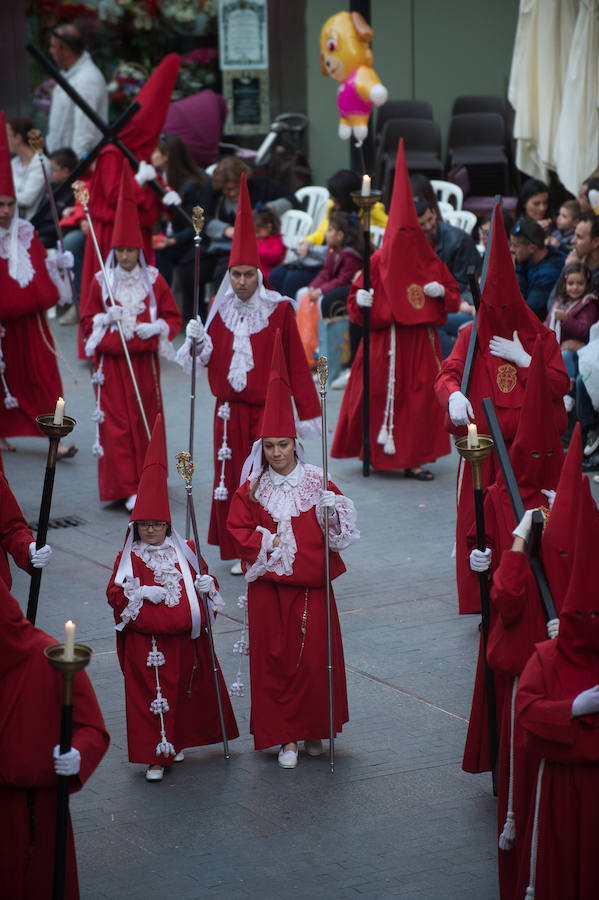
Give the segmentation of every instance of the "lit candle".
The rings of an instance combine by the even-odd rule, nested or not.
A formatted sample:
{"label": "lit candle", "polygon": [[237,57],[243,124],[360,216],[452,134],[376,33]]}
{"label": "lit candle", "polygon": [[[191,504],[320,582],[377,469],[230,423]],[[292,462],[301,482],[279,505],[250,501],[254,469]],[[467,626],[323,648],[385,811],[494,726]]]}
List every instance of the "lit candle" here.
{"label": "lit candle", "polygon": [[370,175],[364,174],[362,179],[361,196],[365,197],[369,197],[371,193],[371,180]]}
{"label": "lit candle", "polygon": [[65,624],[64,661],[73,661],[74,657],[75,624],[69,619]]}
{"label": "lit candle", "polygon": [[65,408],[65,402],[63,398],[59,397],[57,401],[54,417],[54,424],[59,425],[63,425]]}
{"label": "lit candle", "polygon": [[469,449],[475,449],[479,447],[479,441],[478,436],[477,427],[475,423],[468,424],[467,447]]}

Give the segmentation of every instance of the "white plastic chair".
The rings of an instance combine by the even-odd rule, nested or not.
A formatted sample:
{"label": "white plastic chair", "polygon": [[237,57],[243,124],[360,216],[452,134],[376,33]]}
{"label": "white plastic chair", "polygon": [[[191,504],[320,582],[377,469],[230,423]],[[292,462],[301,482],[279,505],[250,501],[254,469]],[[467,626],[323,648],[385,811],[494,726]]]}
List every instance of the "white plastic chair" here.
{"label": "white plastic chair", "polygon": [[301,210],[289,209],[281,217],[281,232],[283,242],[288,249],[294,249],[310,232],[312,225],[312,217],[307,213]]}
{"label": "white plastic chair", "polygon": [[306,211],[311,217],[312,221],[312,230],[318,228],[325,214],[330,195],[327,187],[317,186],[306,186],[296,190],[295,195],[299,202],[303,205],[305,198],[308,198],[307,202]]}
{"label": "white plastic chair", "polygon": [[448,223],[457,227],[471,235],[473,230],[477,223],[477,218],[475,214],[466,210],[462,210],[458,211],[454,211],[443,215],[444,220]]}
{"label": "white plastic chair", "polygon": [[462,208],[463,202],[463,190],[456,184],[441,180],[431,180],[431,185],[439,200],[445,203],[450,203],[452,198],[456,205],[452,204],[452,208],[459,212]]}
{"label": "white plastic chair", "polygon": [[450,203],[438,200],[437,203],[440,212],[444,220],[446,220],[447,215],[452,213],[455,211],[454,208]]}
{"label": "white plastic chair", "polygon": [[371,225],[370,228],[370,232],[371,242],[375,250],[379,249],[382,246],[384,234],[385,229],[381,226]]}
{"label": "white plastic chair", "polygon": [[204,169],[205,173],[210,177],[212,176],[218,164],[219,163],[215,162]]}

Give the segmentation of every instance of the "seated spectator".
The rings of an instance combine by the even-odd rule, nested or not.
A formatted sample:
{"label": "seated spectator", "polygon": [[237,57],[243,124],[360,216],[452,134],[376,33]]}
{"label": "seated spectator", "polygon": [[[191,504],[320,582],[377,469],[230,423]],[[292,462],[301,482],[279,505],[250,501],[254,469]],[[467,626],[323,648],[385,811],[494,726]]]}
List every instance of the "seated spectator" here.
{"label": "seated spectator", "polygon": [[327,253],[323,267],[307,288],[301,288],[296,297],[299,302],[297,317],[298,327],[308,362],[313,369],[316,365],[316,353],[318,345],[318,322],[320,318],[329,318],[344,314],[352,280],[362,266],[362,233],[357,224],[357,217],[340,212],[331,216],[326,236]]}
{"label": "seated spectator", "polygon": [[521,188],[516,214],[517,219],[530,219],[539,223],[547,237],[553,229],[553,223],[549,213],[549,188],[546,184],[539,180],[531,178],[527,180]]}
{"label": "seated spectator", "polygon": [[255,173],[243,160],[235,156],[226,156],[217,166],[212,176],[211,190],[208,192],[205,233],[210,242],[207,252],[212,258],[213,269],[211,275],[211,280],[219,284],[227,271],[239,195],[242,171],[246,174],[248,188],[252,209],[260,204],[272,209],[280,216],[289,209],[297,205],[297,201],[294,195],[285,191],[281,185],[266,176]]}
{"label": "seated spectator", "polygon": [[593,177],[591,178],[587,178],[580,186],[577,198],[580,206],[581,214],[594,212],[593,206],[588,195],[591,190],[595,191],[599,191],[599,177]]}
{"label": "seated spectator", "polygon": [[521,293],[528,305],[541,321],[545,321],[549,296],[560,275],[564,261],[563,254],[554,248],[545,246],[545,234],[539,222],[528,219],[519,219],[510,233],[510,247]]}
{"label": "seated spectator", "polygon": [[545,324],[554,330],[560,347],[565,366],[570,376],[570,392],[563,398],[568,413],[574,409],[576,382],[578,377],[578,358],[577,351],[588,342],[591,325],[599,319],[599,299],[594,293],[592,276],[589,268],[583,262],[572,262],[565,266],[556,286],[556,301],[551,308],[546,320]]}
{"label": "seated spectator", "polygon": [[590,212],[581,214],[581,219],[576,227],[572,241],[573,249],[566,259],[566,263],[579,260],[586,263],[592,274],[595,291],[599,296],[599,217]]}
{"label": "seated spectator", "polygon": [[460,310],[456,313],[449,313],[445,325],[439,331],[443,358],[447,357],[451,351],[459,328],[471,321],[474,314],[474,306],[468,279],[468,269],[473,266],[477,277],[481,274],[482,261],[472,237],[462,230],[452,225],[438,220],[429,201],[423,198],[415,198],[416,211],[421,229],[438,257],[447,267],[457,282],[461,297]]}
{"label": "seated spectator", "polygon": [[[189,221],[179,214],[175,205],[165,210],[161,219],[162,231],[153,238],[157,268],[170,286],[173,280],[174,268],[178,267],[183,299],[183,316],[186,321],[192,317],[194,298],[195,247],[194,243],[195,231]],[[209,186],[208,177],[194,162],[187,147],[177,135],[164,133],[159,136],[158,143],[151,156],[151,162],[155,169],[160,172],[169,189],[176,192],[181,197],[181,206],[191,218],[194,207],[198,205],[205,209],[208,201]],[[200,283],[205,285],[210,279],[203,258],[200,270]]]}
{"label": "seated spectator", "polygon": [[571,200],[561,204],[556,221],[556,228],[552,233],[545,241],[546,245],[561,250],[566,256],[572,249],[572,242],[576,226],[580,220],[581,215],[580,204],[575,200]]}
{"label": "seated spectator", "polygon": [[[300,288],[308,286],[322,266],[326,255],[326,236],[331,215],[337,212],[356,213],[356,207],[350,193],[361,189],[361,179],[355,172],[345,169],[337,172],[327,182],[330,198],[325,215],[316,230],[305,238],[296,249],[297,259],[278,267],[272,271],[269,279],[274,288],[285,296],[295,297]],[[376,202],[371,211],[371,224],[384,228],[388,219],[382,203]]]}
{"label": "seated spectator", "polygon": [[260,265],[264,278],[268,279],[271,270],[282,263],[287,251],[280,232],[281,225],[279,217],[274,211],[268,208],[254,210],[253,215],[257,241]]}
{"label": "seated spectator", "polygon": [[[12,173],[19,213],[20,217],[29,220],[33,217],[45,193],[45,184],[42,169],[38,155],[28,144],[27,134],[34,126],[32,120],[26,117],[15,117],[6,121],[6,126],[9,149],[12,155],[11,163]],[[43,153],[41,159],[45,169],[49,173],[49,160]]]}
{"label": "seated spectator", "polygon": [[491,213],[486,213],[479,221],[477,228],[477,232],[478,240],[477,249],[481,256],[484,256],[487,246],[490,233],[492,217]]}
{"label": "seated spectator", "polygon": [[443,222],[443,217],[439,209],[437,196],[428,177],[420,173],[410,174],[410,183],[414,198],[419,198],[426,202],[429,207],[435,212],[436,218]]}

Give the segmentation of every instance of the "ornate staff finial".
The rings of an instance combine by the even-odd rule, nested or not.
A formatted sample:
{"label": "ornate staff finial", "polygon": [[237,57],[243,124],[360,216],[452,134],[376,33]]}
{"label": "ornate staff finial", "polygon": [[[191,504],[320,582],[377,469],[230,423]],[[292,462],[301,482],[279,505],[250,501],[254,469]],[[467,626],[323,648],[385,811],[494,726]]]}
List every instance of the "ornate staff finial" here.
{"label": "ornate staff finial", "polygon": [[72,188],[76,199],[83,207],[87,206],[89,199],[89,190],[87,184],[83,181],[77,180],[72,184]]}
{"label": "ornate staff finial", "polygon": [[175,458],[177,461],[176,466],[178,474],[183,478],[187,485],[189,485],[194,471],[194,464],[191,455],[188,451],[182,450],[176,454]]}
{"label": "ornate staff finial", "polygon": [[36,129],[30,129],[27,133],[27,140],[30,148],[40,155],[43,154],[45,147],[45,140],[40,130]]}
{"label": "ornate staff finial", "polygon": [[193,226],[197,237],[203,228],[205,220],[204,215],[204,209],[199,205],[193,207],[192,214],[192,218]]}
{"label": "ornate staff finial", "polygon": [[318,361],[317,366],[317,372],[320,384],[323,390],[325,386],[329,375],[329,370],[327,362],[327,357],[321,356]]}

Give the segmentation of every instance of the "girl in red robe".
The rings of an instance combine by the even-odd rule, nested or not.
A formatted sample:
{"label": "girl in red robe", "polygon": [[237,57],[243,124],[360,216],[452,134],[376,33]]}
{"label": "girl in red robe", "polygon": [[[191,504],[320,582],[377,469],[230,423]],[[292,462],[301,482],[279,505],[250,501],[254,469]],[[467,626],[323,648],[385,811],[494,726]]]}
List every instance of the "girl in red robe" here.
{"label": "girl in red robe", "polygon": [[[183,748],[216,744],[222,737],[203,603],[198,593],[206,594],[212,614],[225,606],[213,578],[207,574],[198,577],[198,561],[193,543],[184,541],[171,527],[166,476],[166,454],[162,418],[159,414],[156,420],[124,549],[117,557],[107,592],[108,602],[113,609],[116,623],[118,656],[125,682],[128,748],[130,762],[145,764],[147,781],[161,781],[166,767],[183,760]],[[223,676],[217,668],[227,739],[234,739],[239,735]]]}
{"label": "girl in red robe", "polygon": [[[358,539],[354,505],[330,482],[324,491],[322,470],[298,460],[289,381],[279,336],[275,346],[262,427],[247,468],[253,463],[252,472],[234,494],[227,524],[240,553],[248,586],[248,608],[250,641],[251,721],[250,728],[257,751],[281,744],[278,760],[283,769],[297,766],[300,739],[304,739],[308,755],[318,756],[322,751],[322,740],[329,732],[325,564],[323,535],[325,506],[328,510],[330,526],[330,575],[332,580],[346,570],[338,552]],[[334,729],[337,734],[348,719],[343,650],[338,617],[331,589],[332,647],[334,679]]]}

